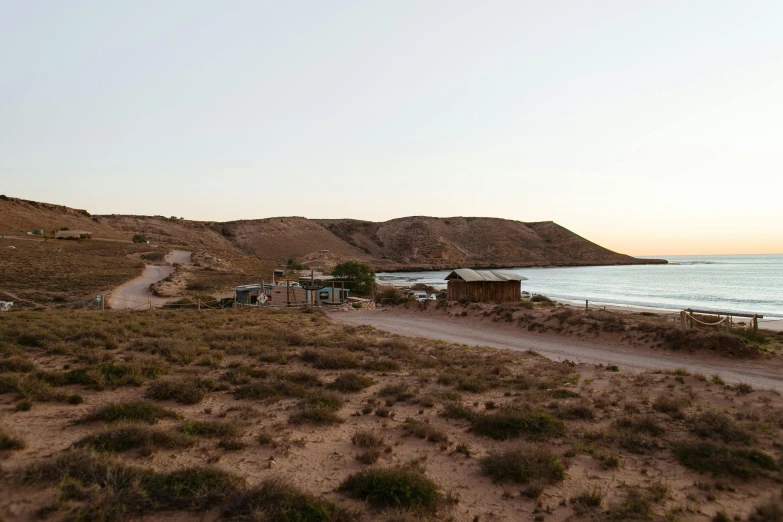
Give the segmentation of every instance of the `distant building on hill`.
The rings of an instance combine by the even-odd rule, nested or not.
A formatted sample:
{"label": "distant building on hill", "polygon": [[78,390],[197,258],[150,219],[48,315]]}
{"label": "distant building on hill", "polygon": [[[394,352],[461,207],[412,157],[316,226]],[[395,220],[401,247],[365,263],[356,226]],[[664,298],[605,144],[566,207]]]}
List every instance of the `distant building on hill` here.
{"label": "distant building on hill", "polygon": [[92,239],[92,232],[81,230],[63,230],[55,232],[55,239]]}
{"label": "distant building on hill", "polygon": [[451,301],[467,300],[479,302],[517,302],[521,300],[521,281],[527,278],[510,272],[491,270],[456,269],[446,276],[447,286],[447,299]]}

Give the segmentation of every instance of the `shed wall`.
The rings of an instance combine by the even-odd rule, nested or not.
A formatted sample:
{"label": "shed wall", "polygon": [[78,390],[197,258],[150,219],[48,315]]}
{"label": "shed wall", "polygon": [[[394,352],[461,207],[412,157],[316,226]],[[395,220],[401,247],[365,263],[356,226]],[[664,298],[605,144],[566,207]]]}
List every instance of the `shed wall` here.
{"label": "shed wall", "polygon": [[461,299],[467,299],[482,302],[518,302],[521,298],[521,286],[519,281],[487,282],[467,282],[459,280],[448,280],[447,287],[448,300],[453,301],[457,301]]}

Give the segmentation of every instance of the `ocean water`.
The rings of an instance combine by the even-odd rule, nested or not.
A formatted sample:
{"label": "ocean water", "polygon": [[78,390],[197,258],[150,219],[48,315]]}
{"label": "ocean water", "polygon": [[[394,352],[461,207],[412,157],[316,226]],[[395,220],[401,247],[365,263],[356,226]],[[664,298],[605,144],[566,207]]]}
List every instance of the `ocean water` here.
{"label": "ocean water", "polygon": [[[598,304],[612,304],[676,310],[687,308],[706,310],[761,314],[769,318],[783,318],[783,255],[733,255],[729,256],[654,256],[669,261],[669,265],[646,265],[626,266],[504,269],[524,275],[528,280],[522,282],[522,289],[532,293],[540,293],[556,299],[579,301],[589,300]],[[418,282],[445,287],[445,277],[450,271],[378,273],[376,278],[383,283],[411,284]]]}

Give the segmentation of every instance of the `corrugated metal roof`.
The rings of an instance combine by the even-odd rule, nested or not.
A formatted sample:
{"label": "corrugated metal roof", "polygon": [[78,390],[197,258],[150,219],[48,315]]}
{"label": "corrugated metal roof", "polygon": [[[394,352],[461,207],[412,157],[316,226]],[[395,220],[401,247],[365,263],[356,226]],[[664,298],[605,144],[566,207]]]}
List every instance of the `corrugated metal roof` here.
{"label": "corrugated metal roof", "polygon": [[456,269],[446,276],[446,280],[460,279],[467,282],[483,282],[488,281],[492,282],[515,281],[520,281],[528,279],[520,275],[510,272],[490,270]]}
{"label": "corrugated metal roof", "polygon": [[242,285],[234,288],[233,290],[238,291],[245,291],[260,290],[262,285],[258,284],[249,284],[247,285]]}

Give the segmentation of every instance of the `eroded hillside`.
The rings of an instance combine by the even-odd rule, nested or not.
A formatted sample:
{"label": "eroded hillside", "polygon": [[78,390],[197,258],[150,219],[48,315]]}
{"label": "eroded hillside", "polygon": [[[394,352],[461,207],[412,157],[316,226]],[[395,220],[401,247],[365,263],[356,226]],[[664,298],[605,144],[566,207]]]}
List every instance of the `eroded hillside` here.
{"label": "eroded hillside", "polygon": [[225,222],[192,221],[175,217],[112,215],[91,216],[87,211],[54,205],[7,198],[0,201],[0,230],[7,235],[26,235],[27,230],[42,229],[48,232],[62,228],[81,229],[93,232],[95,238],[128,241],[136,234],[141,234],[153,243],[246,254],[273,264],[282,264],[291,259],[318,269],[329,270],[336,264],[348,260],[367,262],[377,270],[439,269],[457,267],[510,267],[638,264],[661,260],[642,260],[608,250],[551,221],[530,223],[496,218],[466,217],[441,218],[416,216],[376,222],[347,219],[309,219],[302,217],[281,217]]}

